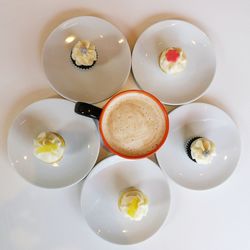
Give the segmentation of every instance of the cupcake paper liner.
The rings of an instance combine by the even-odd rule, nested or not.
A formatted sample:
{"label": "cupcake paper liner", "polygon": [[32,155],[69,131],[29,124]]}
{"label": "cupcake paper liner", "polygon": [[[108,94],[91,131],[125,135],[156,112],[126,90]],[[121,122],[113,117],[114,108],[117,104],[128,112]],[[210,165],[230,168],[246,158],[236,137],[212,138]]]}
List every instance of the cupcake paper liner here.
{"label": "cupcake paper liner", "polygon": [[190,139],[186,142],[185,149],[188,156],[192,161],[196,162],[196,160],[192,158],[191,151],[191,144],[196,140],[201,138],[203,137],[198,136],[200,137],[194,137]]}

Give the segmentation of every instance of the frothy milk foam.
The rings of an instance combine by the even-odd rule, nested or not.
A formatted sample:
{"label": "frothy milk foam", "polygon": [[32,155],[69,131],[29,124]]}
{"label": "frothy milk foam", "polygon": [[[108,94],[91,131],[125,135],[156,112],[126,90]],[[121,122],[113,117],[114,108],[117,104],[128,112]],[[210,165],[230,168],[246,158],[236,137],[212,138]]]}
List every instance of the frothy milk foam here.
{"label": "frothy milk foam", "polygon": [[166,122],[163,111],[155,101],[149,97],[141,93],[135,92],[131,92],[117,97],[108,105],[102,119],[102,128],[104,136],[109,145],[116,151],[127,156],[141,156],[155,149],[161,142],[164,136],[166,128]]}

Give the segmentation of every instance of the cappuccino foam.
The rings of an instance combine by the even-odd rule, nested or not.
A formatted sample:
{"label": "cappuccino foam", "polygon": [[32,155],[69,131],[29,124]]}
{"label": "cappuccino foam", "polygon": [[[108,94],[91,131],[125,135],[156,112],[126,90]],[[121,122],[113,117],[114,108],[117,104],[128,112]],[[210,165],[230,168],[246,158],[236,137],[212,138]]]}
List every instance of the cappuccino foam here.
{"label": "cappuccino foam", "polygon": [[166,122],[164,114],[162,110],[156,102],[151,98],[142,93],[134,92],[130,93],[124,94],[113,99],[106,109],[102,119],[102,130],[107,143],[117,152],[128,157],[133,156],[142,156],[157,148],[162,141],[166,130]]}

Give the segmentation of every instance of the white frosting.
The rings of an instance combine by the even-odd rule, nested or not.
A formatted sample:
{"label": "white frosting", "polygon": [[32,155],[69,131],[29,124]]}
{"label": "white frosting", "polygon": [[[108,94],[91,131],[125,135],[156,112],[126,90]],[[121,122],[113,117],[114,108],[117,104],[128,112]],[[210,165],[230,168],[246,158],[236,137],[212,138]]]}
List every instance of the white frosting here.
{"label": "white frosting", "polygon": [[135,188],[129,188],[123,192],[119,200],[118,205],[120,210],[124,216],[131,219],[132,220],[136,221],[140,221],[143,217],[147,215],[148,209],[148,200],[146,196],[139,190]]}
{"label": "white frosting", "polygon": [[[161,53],[160,58],[159,64],[162,71],[168,74],[175,74],[181,72],[185,69],[187,62],[186,56],[184,52],[181,48],[168,48]],[[166,57],[166,53],[170,50],[172,50],[172,49],[176,50],[179,52],[179,56],[176,62],[168,61]]]}
{"label": "white frosting", "polygon": [[63,156],[65,145],[63,138],[59,135],[55,133],[51,132],[42,132],[33,140],[34,152],[33,152],[36,157],[44,162],[49,163],[54,163],[60,160]]}
{"label": "white frosting", "polygon": [[85,40],[81,40],[83,41],[78,41],[75,45],[72,50],[72,58],[75,62],[77,65],[82,66],[80,65],[91,66],[97,59],[97,55],[95,45],[91,43],[92,42]]}
{"label": "white frosting", "polygon": [[211,141],[205,138],[200,138],[196,140],[191,144],[191,155],[194,160],[199,164],[210,164],[215,156],[216,156],[216,148],[215,144]]}
{"label": "white frosting", "polygon": [[161,109],[157,103],[149,97],[140,93],[128,93],[115,98],[105,111],[102,121],[102,129],[106,140],[111,147],[118,152],[126,156],[138,156],[146,154],[158,147],[163,138],[166,128],[166,123],[163,111]]}

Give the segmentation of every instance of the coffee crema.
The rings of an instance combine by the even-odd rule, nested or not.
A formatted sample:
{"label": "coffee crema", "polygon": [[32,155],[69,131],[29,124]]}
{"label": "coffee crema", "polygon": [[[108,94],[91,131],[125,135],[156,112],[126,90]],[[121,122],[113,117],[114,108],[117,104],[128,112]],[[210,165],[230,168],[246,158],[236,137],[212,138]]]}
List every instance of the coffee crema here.
{"label": "coffee crema", "polygon": [[118,153],[124,156],[133,157],[138,157],[143,156],[156,149],[163,140],[165,135],[166,129],[168,129],[164,112],[155,100],[145,94],[138,92],[129,92],[119,96],[119,95],[112,100],[106,108],[103,115],[101,127],[103,135],[106,141],[111,148]]}

